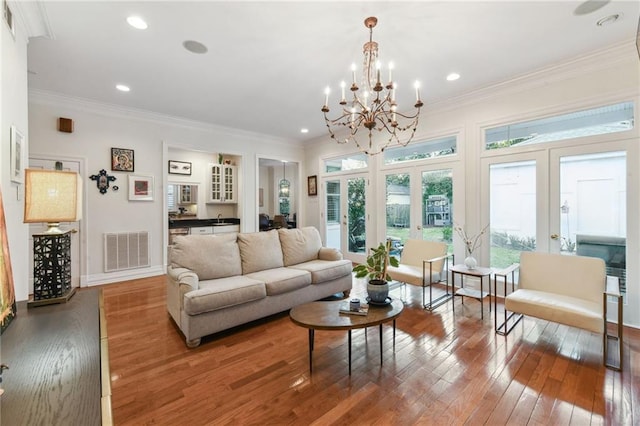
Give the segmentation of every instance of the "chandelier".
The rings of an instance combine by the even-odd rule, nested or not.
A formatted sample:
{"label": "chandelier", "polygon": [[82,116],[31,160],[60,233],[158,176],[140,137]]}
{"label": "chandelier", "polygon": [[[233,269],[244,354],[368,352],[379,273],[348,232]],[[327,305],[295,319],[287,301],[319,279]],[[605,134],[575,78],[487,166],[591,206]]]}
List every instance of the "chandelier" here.
{"label": "chandelier", "polygon": [[[424,105],[420,98],[418,81],[415,83],[416,101],[414,106],[416,110],[413,115],[402,113],[397,111],[396,93],[397,85],[392,78],[393,64],[389,63],[388,74],[388,82],[384,85],[381,79],[381,67],[378,57],[378,43],[372,40],[372,32],[377,23],[377,17],[370,17],[364,20],[365,27],[369,28],[369,41],[363,45],[364,60],[361,87],[359,87],[356,77],[356,65],[352,65],[352,83],[350,89],[353,97],[348,101],[345,95],[346,83],[341,81],[341,98],[339,103],[341,110],[341,115],[333,120],[328,117],[329,110],[329,86],[325,91],[325,103],[321,109],[331,138],[342,144],[353,141],[361,152],[370,155],[378,154],[391,144],[405,146],[410,143],[414,136],[418,123],[420,108]],[[376,145],[373,141],[374,130],[381,133],[385,131],[388,136],[386,142]],[[363,132],[368,138],[368,142],[362,143],[356,138],[358,131],[364,128]],[[408,131],[409,136],[403,142],[400,138],[400,134]],[[342,127],[348,135],[342,139],[335,134],[341,134]]]}

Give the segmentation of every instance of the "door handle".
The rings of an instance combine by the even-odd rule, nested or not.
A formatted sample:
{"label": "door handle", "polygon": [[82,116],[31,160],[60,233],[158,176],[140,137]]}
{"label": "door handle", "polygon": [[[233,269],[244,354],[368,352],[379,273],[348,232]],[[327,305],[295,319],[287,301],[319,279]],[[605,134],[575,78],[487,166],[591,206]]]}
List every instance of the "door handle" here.
{"label": "door handle", "polygon": [[420,230],[423,228],[419,225],[418,224],[416,228],[418,229],[416,230]]}
{"label": "door handle", "polygon": [[551,234],[551,239],[556,240],[560,239],[559,238],[559,235],[557,234]]}

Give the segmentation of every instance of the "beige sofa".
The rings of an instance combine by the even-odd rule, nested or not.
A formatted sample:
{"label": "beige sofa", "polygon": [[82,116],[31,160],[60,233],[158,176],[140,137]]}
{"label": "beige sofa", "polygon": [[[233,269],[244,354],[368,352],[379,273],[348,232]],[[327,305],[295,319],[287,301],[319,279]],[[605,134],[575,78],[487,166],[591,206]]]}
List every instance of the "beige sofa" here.
{"label": "beige sofa", "polygon": [[352,286],[352,261],[342,259],[342,254],[336,249],[322,247],[321,239],[316,227],[307,227],[299,229],[282,229],[265,232],[221,235],[191,235],[175,237],[174,244],[170,246],[167,273],[167,307],[170,314],[186,338],[187,346],[194,347],[199,345],[202,337],[263,317],[287,310],[296,305],[320,299],[341,292],[348,294]]}
{"label": "beige sofa", "polygon": [[[572,256],[539,252],[521,252],[520,264],[515,264],[503,271],[496,272],[496,281],[504,282],[505,302],[504,321],[500,326],[496,315],[496,333],[507,335],[523,315],[531,316],[599,333],[603,335],[603,361],[606,366],[616,369],[621,369],[622,351],[622,301],[617,277],[606,276],[605,262],[598,258],[582,256]],[[618,305],[617,328],[617,335],[609,335],[607,331],[607,296],[615,297]],[[616,341],[619,351],[619,361],[611,364],[608,360],[608,339]],[[516,271],[519,275],[516,290],[507,295],[507,284],[510,275],[513,284]],[[509,321],[512,317],[514,321],[508,326]]]}

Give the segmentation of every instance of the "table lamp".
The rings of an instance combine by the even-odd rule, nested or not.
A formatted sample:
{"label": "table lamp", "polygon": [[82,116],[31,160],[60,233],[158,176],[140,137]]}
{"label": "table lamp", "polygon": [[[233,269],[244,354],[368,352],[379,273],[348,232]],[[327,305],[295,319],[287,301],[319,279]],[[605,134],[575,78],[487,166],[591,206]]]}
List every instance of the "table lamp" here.
{"label": "table lamp", "polygon": [[71,244],[70,233],[76,231],[59,229],[60,222],[74,222],[81,219],[82,203],[82,185],[79,173],[59,170],[25,169],[25,194],[24,223],[33,223],[46,222],[48,227],[45,232],[33,235],[34,265],[33,283],[34,281],[33,299],[26,303],[28,307],[67,302],[73,295],[75,291],[71,281]]}
{"label": "table lamp", "polygon": [[25,169],[25,200],[24,223],[34,223],[45,222],[49,225],[46,234],[59,234],[65,232],[59,228],[60,222],[74,222],[81,219],[82,214],[82,182],[77,172],[37,169]]}

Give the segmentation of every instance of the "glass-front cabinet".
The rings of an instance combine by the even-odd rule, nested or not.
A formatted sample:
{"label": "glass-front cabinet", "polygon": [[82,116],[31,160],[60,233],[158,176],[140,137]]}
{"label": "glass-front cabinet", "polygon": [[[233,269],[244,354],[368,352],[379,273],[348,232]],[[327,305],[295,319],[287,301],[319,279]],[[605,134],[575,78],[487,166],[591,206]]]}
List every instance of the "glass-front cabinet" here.
{"label": "glass-front cabinet", "polygon": [[237,203],[238,194],[237,193],[237,167],[233,165],[223,164],[211,164],[210,168],[208,198],[207,203],[226,203],[230,204]]}

